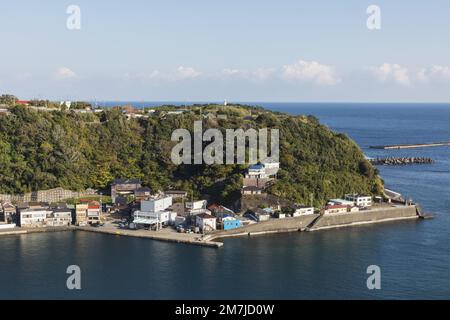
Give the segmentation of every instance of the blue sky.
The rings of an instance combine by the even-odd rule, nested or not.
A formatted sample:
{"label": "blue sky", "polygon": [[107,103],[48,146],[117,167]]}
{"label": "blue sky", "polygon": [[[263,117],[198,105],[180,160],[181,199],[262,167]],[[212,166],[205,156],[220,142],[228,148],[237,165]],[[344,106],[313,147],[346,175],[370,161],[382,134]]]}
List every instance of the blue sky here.
{"label": "blue sky", "polygon": [[[450,2],[445,0],[423,1],[371,1],[357,0],[335,1],[303,1],[297,0],[275,1],[210,1],[205,0],[177,1],[114,1],[56,0],[28,1],[17,0],[0,2],[0,36],[2,43],[0,54],[0,93],[10,92],[24,98],[120,100],[195,101],[295,101],[450,102],[450,18]],[[81,30],[69,30],[66,26],[67,15],[66,10],[69,5],[78,5],[81,10]],[[366,25],[368,6],[375,4],[381,8],[381,30],[369,30]]]}

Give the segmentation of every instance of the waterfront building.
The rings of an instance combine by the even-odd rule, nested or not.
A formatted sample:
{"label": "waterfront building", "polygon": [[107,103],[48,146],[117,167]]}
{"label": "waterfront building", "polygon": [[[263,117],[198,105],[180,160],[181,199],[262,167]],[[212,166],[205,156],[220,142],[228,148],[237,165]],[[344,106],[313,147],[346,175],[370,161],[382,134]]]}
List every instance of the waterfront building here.
{"label": "waterfront building", "polygon": [[274,210],[270,208],[266,208],[262,209],[258,208],[255,213],[255,216],[258,222],[267,221],[269,220],[271,216],[274,212]]}
{"label": "waterfront building", "polygon": [[2,202],[0,205],[0,222],[11,223],[15,221],[16,213],[16,206],[15,206],[10,202]]}
{"label": "waterfront building", "polygon": [[242,226],[241,220],[236,219],[231,217],[226,217],[224,218],[223,218],[221,223],[222,225],[223,230],[230,230],[238,228]]}
{"label": "waterfront building", "polygon": [[214,216],[220,220],[227,216],[230,217],[234,217],[235,214],[234,211],[224,206],[215,204],[213,204],[208,207],[208,208],[212,213]]}
{"label": "waterfront building", "polygon": [[53,213],[48,208],[39,206],[34,206],[24,209],[20,209],[19,214],[19,226],[22,227],[30,227],[28,228],[42,227],[46,226],[47,215]]}
{"label": "waterfront building", "polygon": [[[172,225],[176,224],[177,220],[177,213],[173,211],[169,210],[157,211],[156,212],[150,211],[144,211],[138,210],[133,212],[133,222],[137,225],[157,225],[157,229],[163,225]],[[178,223],[181,223],[178,219]]]}
{"label": "waterfront building", "polygon": [[350,207],[349,208],[349,212],[354,213],[354,212],[358,212],[360,211],[360,207],[356,206],[352,206]]}
{"label": "waterfront building", "polygon": [[134,195],[135,191],[136,190],[142,187],[141,182],[140,180],[136,179],[115,179],[111,185],[111,198],[113,203],[116,203],[117,198],[119,197],[126,198],[127,196]]}
{"label": "waterfront building", "polygon": [[216,218],[213,216],[209,214],[205,213],[202,213],[195,216],[196,225],[200,230],[204,232],[207,231],[211,231],[216,230]]}
{"label": "waterfront building", "polygon": [[75,222],[78,226],[82,226],[87,224],[87,216],[88,204],[86,203],[75,204]]}
{"label": "waterfront building", "polygon": [[185,208],[186,206],[185,211],[187,215],[193,216],[201,214],[206,214],[211,215],[211,211],[207,209],[207,201],[205,200],[197,200],[199,201],[187,202],[186,201]]}
{"label": "waterfront building", "polygon": [[87,216],[87,223],[90,224],[96,224],[100,223],[101,219],[101,211],[102,211],[100,202],[95,201],[91,201],[88,203]]}
{"label": "waterfront building", "polygon": [[94,201],[85,201],[79,204],[76,204],[75,209],[75,223],[80,226],[84,226],[87,224],[97,224],[101,222],[101,213],[102,211],[100,202]]}
{"label": "waterfront building", "polygon": [[349,201],[352,201],[355,206],[362,207],[368,207],[372,206],[372,197],[370,196],[364,196],[357,194],[347,194],[346,196],[345,194],[345,199]]}
{"label": "waterfront building", "polygon": [[178,214],[175,218],[174,226],[177,227],[180,225],[184,224],[186,221],[186,217],[182,216],[178,216]]}
{"label": "waterfront building", "polygon": [[340,214],[347,213],[349,207],[346,205],[328,205],[324,207],[323,213],[324,215],[333,214]]}
{"label": "waterfront building", "polygon": [[167,209],[171,206],[173,201],[171,196],[170,198],[166,196],[164,197],[160,197],[158,198],[141,201],[141,211],[148,212],[154,212],[163,211]]}
{"label": "waterfront building", "polygon": [[172,197],[166,196],[156,198],[142,201],[141,200],[140,209],[133,212],[133,222],[137,225],[157,225],[157,229],[163,225],[175,224],[175,221],[178,213],[169,209],[172,205]]}
{"label": "waterfront building", "polygon": [[298,216],[314,214],[314,207],[302,206],[295,206],[294,209],[293,217],[298,217]]}
{"label": "waterfront building", "polygon": [[71,210],[66,207],[61,207],[57,208],[52,208],[48,214],[47,212],[46,224],[47,226],[51,226],[55,227],[60,226],[70,226],[72,222],[72,214]]}
{"label": "waterfront building", "polygon": [[170,216],[169,211],[165,211],[151,212],[137,210],[133,214],[133,222],[136,224],[148,225],[159,224],[169,224],[170,218]]}

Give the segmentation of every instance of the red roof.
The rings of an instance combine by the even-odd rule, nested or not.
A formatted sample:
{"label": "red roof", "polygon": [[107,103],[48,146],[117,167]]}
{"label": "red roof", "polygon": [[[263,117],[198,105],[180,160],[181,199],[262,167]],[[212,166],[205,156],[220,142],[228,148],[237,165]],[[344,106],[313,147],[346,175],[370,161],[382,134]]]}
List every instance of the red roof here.
{"label": "red roof", "polygon": [[18,100],[17,99],[16,104],[22,105],[26,105],[29,104],[29,101],[23,100]]}
{"label": "red roof", "polygon": [[210,204],[212,205],[208,206],[208,208],[211,212],[212,211],[216,209],[219,209],[220,207],[219,205],[215,204]]}

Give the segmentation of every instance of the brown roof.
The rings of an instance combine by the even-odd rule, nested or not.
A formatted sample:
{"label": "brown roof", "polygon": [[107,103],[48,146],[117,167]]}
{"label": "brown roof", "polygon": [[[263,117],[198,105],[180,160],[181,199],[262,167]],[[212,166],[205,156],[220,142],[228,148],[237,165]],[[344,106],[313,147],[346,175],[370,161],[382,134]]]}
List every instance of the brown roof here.
{"label": "brown roof", "polygon": [[203,219],[215,219],[215,217],[206,213],[202,213],[195,216],[198,217],[199,217]]}

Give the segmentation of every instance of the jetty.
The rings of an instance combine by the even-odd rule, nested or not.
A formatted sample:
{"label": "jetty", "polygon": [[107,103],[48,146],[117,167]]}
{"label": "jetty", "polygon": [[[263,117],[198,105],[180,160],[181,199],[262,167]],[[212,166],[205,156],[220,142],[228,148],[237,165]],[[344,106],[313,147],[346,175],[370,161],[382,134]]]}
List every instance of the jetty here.
{"label": "jetty", "polygon": [[431,164],[435,162],[432,158],[424,157],[391,157],[387,158],[371,158],[367,160],[374,165],[384,165],[388,166],[401,165],[424,164]]}
{"label": "jetty", "polygon": [[371,149],[383,149],[387,150],[392,149],[411,149],[416,148],[435,147],[446,146],[450,146],[450,141],[446,141],[446,142],[423,143],[419,144],[408,144],[390,145],[370,146]]}

